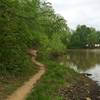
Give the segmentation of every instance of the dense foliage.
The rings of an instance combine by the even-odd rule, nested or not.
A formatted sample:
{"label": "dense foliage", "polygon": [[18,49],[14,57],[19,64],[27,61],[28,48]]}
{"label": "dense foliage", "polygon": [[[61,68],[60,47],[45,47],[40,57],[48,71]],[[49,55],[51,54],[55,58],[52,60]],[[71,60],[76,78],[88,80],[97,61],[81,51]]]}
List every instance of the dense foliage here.
{"label": "dense foliage", "polygon": [[47,56],[57,56],[60,52],[60,54],[64,52],[67,47],[72,48],[84,48],[86,47],[91,48],[95,47],[95,44],[100,44],[100,32],[95,30],[94,28],[91,28],[84,25],[78,26],[76,30],[71,33],[69,28],[68,28],[66,20],[61,16],[60,15],[55,13],[54,9],[52,7],[51,3],[45,1],[37,0],[0,0],[0,75],[9,75],[7,74],[16,75],[22,75],[25,73],[32,71],[32,68],[34,71],[34,67],[32,67],[32,64],[27,53],[27,49],[32,47],[34,48],[38,48],[40,55],[41,56],[45,58]]}
{"label": "dense foliage", "polygon": [[29,57],[26,52],[28,48],[32,47],[40,49],[41,52],[40,53],[41,55],[52,54],[56,52],[63,52],[66,47],[67,37],[69,29],[68,28],[66,22],[63,17],[57,14],[55,14],[55,12],[50,3],[48,2],[37,0],[0,0],[0,75],[5,75],[7,76],[8,74],[15,75],[23,75],[30,72],[33,69],[31,61]]}
{"label": "dense foliage", "polygon": [[75,30],[71,36],[70,42],[70,46],[68,47],[73,48],[91,48],[100,47],[99,43],[100,45],[100,31],[96,31],[95,29],[91,27],[87,27],[86,25],[79,25],[76,30]]}

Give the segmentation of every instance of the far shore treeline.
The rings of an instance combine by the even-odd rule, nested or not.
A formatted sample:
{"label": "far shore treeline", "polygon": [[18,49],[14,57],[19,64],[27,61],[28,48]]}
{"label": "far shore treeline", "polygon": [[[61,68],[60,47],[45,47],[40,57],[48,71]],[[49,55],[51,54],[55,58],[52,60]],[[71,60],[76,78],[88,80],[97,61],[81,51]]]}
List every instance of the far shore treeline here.
{"label": "far shore treeline", "polygon": [[94,48],[98,46],[99,48],[100,40],[100,31],[96,31],[96,29],[91,27],[87,27],[86,25],[78,25],[76,29],[77,30],[71,30],[68,26],[67,21],[60,15],[55,12],[53,8],[51,3],[47,2],[44,0],[0,0],[0,75],[6,76],[10,75],[17,76],[26,75],[30,73],[34,70],[33,64],[31,63],[30,58],[27,54],[27,52],[26,52],[28,48],[34,48],[38,49],[39,57],[41,57],[44,59],[47,57],[51,57],[57,55],[57,54],[61,54],[65,52],[67,48]]}

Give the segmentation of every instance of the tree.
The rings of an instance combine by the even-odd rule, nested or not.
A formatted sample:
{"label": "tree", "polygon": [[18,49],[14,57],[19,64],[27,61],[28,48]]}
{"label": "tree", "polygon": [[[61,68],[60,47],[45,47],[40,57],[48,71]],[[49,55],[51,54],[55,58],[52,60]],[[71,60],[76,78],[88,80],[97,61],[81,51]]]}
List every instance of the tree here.
{"label": "tree", "polygon": [[89,48],[95,48],[95,44],[97,43],[97,37],[96,30],[93,28],[89,28],[91,29],[91,33],[88,35],[87,40],[88,42],[87,43]]}
{"label": "tree", "polygon": [[[0,0],[0,27],[3,27],[0,30],[0,75],[2,75],[7,76],[8,74],[11,75],[16,76],[26,74],[26,76],[28,72],[30,72],[35,68],[32,68],[32,64],[30,60],[29,61],[29,57],[26,53],[26,49],[30,46],[31,46],[32,36],[31,32],[32,28],[30,28],[33,24],[34,21],[33,18],[35,14],[34,14],[36,11],[36,9],[34,13],[34,10],[36,6],[30,6],[33,8],[29,10],[30,12],[26,11],[29,9],[30,5],[30,4],[35,5],[34,0],[33,1],[27,0],[28,1],[24,0],[23,1],[15,0]],[[24,2],[23,4],[21,3]],[[30,21],[33,20],[32,22]]]}
{"label": "tree", "polygon": [[76,48],[86,48],[86,46],[90,47],[94,47],[97,42],[97,34],[95,29],[91,27],[87,27],[86,25],[79,25],[75,31],[73,33],[70,40],[70,46]]}

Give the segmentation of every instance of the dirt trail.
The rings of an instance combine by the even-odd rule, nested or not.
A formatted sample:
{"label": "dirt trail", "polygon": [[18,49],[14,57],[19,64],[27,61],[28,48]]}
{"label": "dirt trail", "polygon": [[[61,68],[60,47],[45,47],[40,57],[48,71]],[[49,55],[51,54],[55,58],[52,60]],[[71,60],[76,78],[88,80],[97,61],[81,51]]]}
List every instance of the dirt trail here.
{"label": "dirt trail", "polygon": [[35,85],[37,82],[45,72],[45,65],[44,65],[39,62],[35,60],[37,55],[37,52],[36,51],[31,49],[29,52],[29,53],[32,57],[32,62],[39,67],[39,71],[34,75],[33,76],[30,80],[29,78],[29,81],[25,82],[24,85],[17,89],[13,94],[9,96],[6,100],[25,100],[25,99],[29,93],[30,93],[32,89]]}

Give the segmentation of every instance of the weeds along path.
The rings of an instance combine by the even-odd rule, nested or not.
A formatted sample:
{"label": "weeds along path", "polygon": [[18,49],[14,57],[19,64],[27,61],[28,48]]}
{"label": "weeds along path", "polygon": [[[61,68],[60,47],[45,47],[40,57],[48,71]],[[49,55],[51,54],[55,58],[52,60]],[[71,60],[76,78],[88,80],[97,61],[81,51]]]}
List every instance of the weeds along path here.
{"label": "weeds along path", "polygon": [[32,57],[32,61],[35,65],[39,67],[39,71],[34,75],[33,75],[31,79],[28,80],[30,81],[25,82],[23,86],[19,87],[12,95],[8,96],[9,97],[5,100],[25,100],[25,99],[29,93],[31,93],[32,88],[34,87],[37,82],[42,76],[45,72],[45,65],[41,64],[40,62],[36,61],[36,57],[37,53],[35,52],[38,52],[32,49],[28,51],[30,52],[29,53]]}

